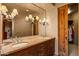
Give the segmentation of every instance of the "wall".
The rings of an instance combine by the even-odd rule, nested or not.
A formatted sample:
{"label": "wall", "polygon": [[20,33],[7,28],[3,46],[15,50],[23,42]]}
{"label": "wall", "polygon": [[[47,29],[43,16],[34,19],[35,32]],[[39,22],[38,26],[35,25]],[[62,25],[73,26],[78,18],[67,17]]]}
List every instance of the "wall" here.
{"label": "wall", "polygon": [[51,36],[56,38],[55,41],[55,54],[59,53],[58,52],[58,15],[57,8],[53,8],[55,9],[50,9],[48,14],[47,12],[47,18],[49,21],[49,23],[46,30],[47,32],[47,36]]}
{"label": "wall", "polygon": [[70,16],[70,20],[73,20],[74,28],[74,42],[77,46],[78,42],[78,34],[77,36],[78,32],[78,12],[73,12],[75,13],[71,13]]}
{"label": "wall", "polygon": [[[14,8],[17,9],[18,13],[18,15],[14,18],[15,19],[11,21],[13,21],[12,24],[12,31],[13,37],[18,36],[22,37],[25,36],[31,36],[32,34],[32,26],[30,22],[26,22],[25,19],[26,15],[29,16],[27,15],[32,14],[34,17],[36,13],[37,15],[37,11],[35,11],[35,9],[38,9],[34,7],[36,6],[34,6],[30,4],[25,4],[27,3],[23,4],[20,4],[16,3],[18,4],[14,3],[3,3],[3,5],[6,5],[8,10],[9,10],[9,13],[11,13]],[[29,11],[25,11],[28,10],[29,9]],[[30,10],[30,8],[31,8],[31,9]],[[34,10],[33,10],[33,9],[34,9]]]}
{"label": "wall", "polygon": [[[55,54],[58,55],[58,8],[66,4],[57,4],[56,6],[47,8],[46,12],[46,16],[48,21],[48,25],[46,25],[46,35],[51,37],[55,37],[56,38],[55,41]],[[45,32],[43,25],[42,28],[41,26],[39,31],[42,36],[43,34],[44,36]]]}
{"label": "wall", "polygon": [[74,42],[77,46],[78,42],[78,12],[76,12],[72,14],[72,18],[74,21]]}
{"label": "wall", "polygon": [[19,37],[25,36],[29,36],[30,35],[31,37],[32,32],[31,28],[32,28],[31,24],[26,22],[25,20],[25,16],[23,15],[17,15],[19,16],[15,19],[14,24],[14,36],[21,36]]}
{"label": "wall", "polygon": [[[29,22],[25,21],[25,16],[29,14],[30,13],[27,14],[26,12],[26,14],[22,12],[19,12],[19,16],[18,14],[14,20],[14,26],[13,37],[17,36],[21,37],[26,36],[31,36],[32,34],[32,26],[31,22]],[[32,14],[33,16],[35,15],[33,14]]]}

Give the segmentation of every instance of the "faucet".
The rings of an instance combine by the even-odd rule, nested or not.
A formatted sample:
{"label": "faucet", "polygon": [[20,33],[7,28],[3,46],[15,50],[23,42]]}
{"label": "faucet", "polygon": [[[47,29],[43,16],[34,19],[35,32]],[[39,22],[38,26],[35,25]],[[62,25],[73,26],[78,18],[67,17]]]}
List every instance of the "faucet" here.
{"label": "faucet", "polygon": [[17,32],[15,38],[12,39],[15,44],[18,44],[22,42],[20,38],[19,37],[21,33]]}
{"label": "faucet", "polygon": [[14,37],[16,38],[12,38],[12,40],[14,44],[18,44],[21,43],[21,42],[18,37]]}

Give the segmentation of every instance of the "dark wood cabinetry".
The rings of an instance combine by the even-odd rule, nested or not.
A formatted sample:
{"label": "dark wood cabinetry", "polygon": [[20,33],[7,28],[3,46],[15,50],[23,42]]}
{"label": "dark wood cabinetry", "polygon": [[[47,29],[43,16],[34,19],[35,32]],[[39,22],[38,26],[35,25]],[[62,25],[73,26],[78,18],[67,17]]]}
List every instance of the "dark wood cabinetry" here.
{"label": "dark wood cabinetry", "polygon": [[10,56],[50,56],[54,55],[55,49],[55,39],[50,39],[52,40],[48,40],[43,42],[29,47],[18,51],[16,51],[10,54],[7,55]]}

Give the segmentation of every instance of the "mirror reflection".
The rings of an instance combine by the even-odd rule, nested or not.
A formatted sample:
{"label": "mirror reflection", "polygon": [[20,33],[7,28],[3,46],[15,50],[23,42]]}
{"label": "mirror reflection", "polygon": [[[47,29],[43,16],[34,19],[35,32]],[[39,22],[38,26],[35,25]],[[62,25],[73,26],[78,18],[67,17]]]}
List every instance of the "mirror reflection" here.
{"label": "mirror reflection", "polygon": [[[2,11],[2,15],[4,20],[3,21],[3,40],[12,38],[19,37],[29,36],[38,35],[39,34],[39,30],[38,27],[39,29],[39,24],[42,18],[43,19],[45,16],[45,10],[41,10],[43,9],[34,4],[19,4],[21,3],[18,4],[14,3],[16,4],[6,3],[5,4],[1,4],[2,8],[4,11]],[[43,23],[45,21],[44,19]],[[42,17],[41,15],[42,13]]]}
{"label": "mirror reflection", "polygon": [[[3,3],[1,4],[0,5],[0,9],[1,25],[2,25],[1,30],[2,28],[1,34],[2,36],[0,38],[2,39],[1,50],[1,55],[6,55],[10,52],[18,50],[24,47],[25,47],[41,42],[42,42],[45,40],[41,40],[45,38],[46,40],[50,39],[49,40],[52,38],[46,37],[47,32],[46,34],[46,27],[48,24],[48,20],[46,20],[46,9],[44,8],[39,7],[37,4],[31,3]],[[25,52],[24,54],[26,54]]]}

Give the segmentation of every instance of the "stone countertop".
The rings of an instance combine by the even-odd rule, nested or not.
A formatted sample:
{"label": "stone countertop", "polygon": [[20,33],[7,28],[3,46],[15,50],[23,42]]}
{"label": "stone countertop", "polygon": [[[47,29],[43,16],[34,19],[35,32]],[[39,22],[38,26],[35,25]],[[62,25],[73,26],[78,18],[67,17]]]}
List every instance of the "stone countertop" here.
{"label": "stone countertop", "polygon": [[[1,53],[1,55],[7,55],[17,51],[21,50],[25,48],[31,47],[32,46],[43,42],[54,38],[48,37],[36,36],[30,36],[26,37],[21,37],[17,39],[22,39],[20,40],[24,43],[28,43],[26,44],[21,45],[18,47],[13,47],[12,43],[8,44],[9,45],[2,46]],[[12,42],[11,41],[11,39],[8,39],[3,42]],[[3,43],[3,44],[4,44],[5,43]],[[19,44],[20,44],[20,43],[19,42]],[[16,43],[16,45],[17,45],[17,44]]]}

